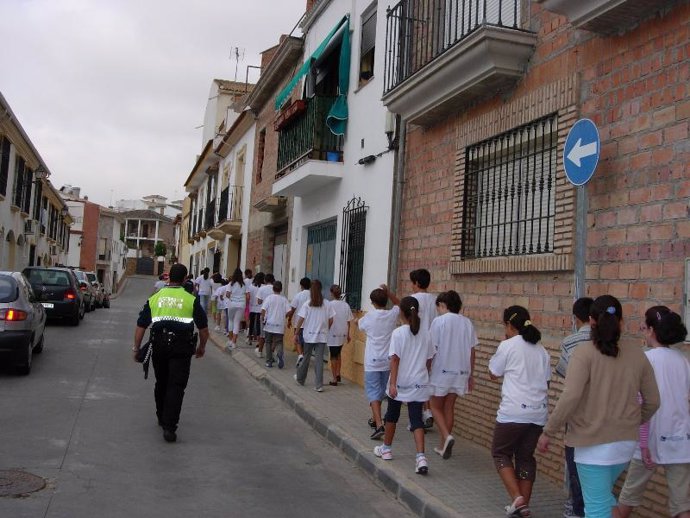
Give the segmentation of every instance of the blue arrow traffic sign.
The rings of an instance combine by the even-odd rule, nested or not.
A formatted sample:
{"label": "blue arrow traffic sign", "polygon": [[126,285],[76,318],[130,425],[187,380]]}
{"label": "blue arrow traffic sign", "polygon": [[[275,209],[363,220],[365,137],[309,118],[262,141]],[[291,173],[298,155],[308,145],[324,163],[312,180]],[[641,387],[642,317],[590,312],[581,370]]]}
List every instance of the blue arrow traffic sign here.
{"label": "blue arrow traffic sign", "polygon": [[577,186],[583,185],[591,179],[598,164],[600,153],[600,139],[598,130],[595,124],[589,119],[580,119],[573,126],[568,135],[565,143],[563,160],[567,178],[573,184]]}

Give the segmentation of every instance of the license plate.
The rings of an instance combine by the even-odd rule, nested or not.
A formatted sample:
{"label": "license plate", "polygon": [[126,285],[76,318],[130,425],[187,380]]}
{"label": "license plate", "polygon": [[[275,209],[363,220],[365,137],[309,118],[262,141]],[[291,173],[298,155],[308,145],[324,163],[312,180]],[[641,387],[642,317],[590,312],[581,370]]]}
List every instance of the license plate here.
{"label": "license plate", "polygon": [[41,303],[44,308],[48,308],[50,309],[54,308],[54,304],[52,303],[43,302]]}

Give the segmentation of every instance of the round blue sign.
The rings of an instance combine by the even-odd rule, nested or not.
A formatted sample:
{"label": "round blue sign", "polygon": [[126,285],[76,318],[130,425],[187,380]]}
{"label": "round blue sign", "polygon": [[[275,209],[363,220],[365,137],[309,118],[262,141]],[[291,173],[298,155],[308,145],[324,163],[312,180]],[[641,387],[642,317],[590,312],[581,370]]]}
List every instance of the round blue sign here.
{"label": "round blue sign", "polygon": [[589,119],[580,119],[573,126],[568,135],[565,143],[563,159],[566,175],[569,181],[573,184],[577,186],[583,185],[591,179],[598,164],[600,153],[600,139],[598,130],[595,124]]}

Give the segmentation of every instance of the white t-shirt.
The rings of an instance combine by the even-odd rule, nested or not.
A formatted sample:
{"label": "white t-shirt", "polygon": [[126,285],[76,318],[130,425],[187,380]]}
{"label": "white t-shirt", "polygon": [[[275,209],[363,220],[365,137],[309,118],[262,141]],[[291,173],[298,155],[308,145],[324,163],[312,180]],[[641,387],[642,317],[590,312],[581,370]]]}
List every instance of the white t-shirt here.
{"label": "white t-shirt", "polygon": [[202,274],[195,280],[195,283],[198,287],[198,295],[203,295],[210,296],[212,292],[213,288],[213,281],[210,276],[205,280]]}
{"label": "white t-shirt", "polygon": [[258,299],[257,294],[260,287],[251,284],[247,287],[247,291],[250,295],[249,302],[249,309],[251,313],[260,313],[262,308],[261,304],[258,303]]}
{"label": "white t-shirt", "polygon": [[217,292],[218,288],[222,286],[220,283],[213,282],[212,284],[211,299],[212,300],[216,300],[218,299]]}
{"label": "white t-shirt", "polygon": [[548,354],[540,344],[531,344],[524,340],[519,334],[500,343],[495,354],[491,358],[489,364],[489,370],[496,377],[503,377],[501,402],[497,414],[497,423],[531,423],[543,426],[547,422],[548,410],[548,388],[547,384],[551,376],[550,359]]}
{"label": "white t-shirt", "polygon": [[436,300],[437,296],[429,293],[420,292],[410,295],[419,301],[418,315],[421,322],[420,329],[426,332],[430,330],[432,322],[437,315],[438,315],[436,307]]}
{"label": "white t-shirt", "polygon": [[290,305],[287,299],[283,296],[274,293],[268,296],[261,307],[262,310],[265,310],[265,319],[263,327],[264,331],[277,334],[284,334],[285,328],[285,322],[286,316],[290,309]]}
{"label": "white t-shirt", "polygon": [[253,284],[253,278],[244,277],[244,283],[246,288],[250,288],[248,287]]}
{"label": "white t-shirt", "polygon": [[310,301],[304,303],[301,308],[297,311],[297,316],[304,319],[302,326],[303,330],[303,336],[305,343],[326,343],[329,326],[329,319],[334,318],[335,313],[329,302],[324,300],[322,306],[318,307],[310,306]]}
{"label": "white t-shirt", "polygon": [[[302,307],[304,303],[310,301],[310,290],[303,290],[296,294],[291,303],[291,307],[298,311]],[[297,318],[292,318],[293,322],[295,322]]]}
{"label": "white t-shirt", "polygon": [[[665,347],[657,347],[645,352],[653,368],[660,395],[660,407],[652,417],[649,424],[649,439],[648,444],[652,458],[657,464],[671,464],[690,463],[690,414],[688,402],[690,395],[690,364],[684,354],[676,350]],[[638,447],[633,457],[641,459],[640,451]]]}
{"label": "white t-shirt", "polygon": [[428,401],[431,394],[431,388],[429,384],[429,375],[426,365],[427,361],[434,356],[434,349],[431,343],[429,334],[420,330],[415,336],[411,331],[409,325],[402,325],[392,332],[390,344],[389,357],[396,356],[400,359],[396,384],[398,394],[394,399],[404,402],[410,402],[414,401],[423,402]]}
{"label": "white t-shirt", "polygon": [[400,312],[398,306],[394,306],[391,310],[381,309],[374,309],[366,313],[358,322],[359,329],[366,333],[365,358],[364,371],[386,371],[390,370],[389,357],[389,349],[392,334],[397,325]]}
{"label": "white t-shirt", "polygon": [[246,288],[244,284],[231,283],[226,286],[225,297],[227,300],[227,308],[244,308],[246,304]]}
{"label": "white t-shirt", "polygon": [[261,304],[271,295],[273,294],[273,284],[264,284],[257,288],[257,296],[256,294],[257,302],[261,300]]}
{"label": "white t-shirt", "polygon": [[349,322],[354,319],[351,310],[351,309],[347,302],[340,300],[334,300],[329,302],[335,313],[332,326],[329,330],[327,340],[327,345],[332,346],[341,346],[346,342],[348,334]]}
{"label": "white t-shirt", "polygon": [[471,371],[471,350],[478,345],[478,340],[473,326],[470,320],[462,315],[449,312],[434,318],[431,327],[431,341],[435,351],[435,355],[432,365],[430,379],[431,385],[435,387],[452,388],[456,394],[466,394],[468,381]]}
{"label": "white t-shirt", "polygon": [[[220,285],[215,291],[213,296],[217,299],[217,308],[221,310],[227,308],[227,299],[225,298],[225,294],[226,286]],[[221,296],[223,298],[221,301]]]}

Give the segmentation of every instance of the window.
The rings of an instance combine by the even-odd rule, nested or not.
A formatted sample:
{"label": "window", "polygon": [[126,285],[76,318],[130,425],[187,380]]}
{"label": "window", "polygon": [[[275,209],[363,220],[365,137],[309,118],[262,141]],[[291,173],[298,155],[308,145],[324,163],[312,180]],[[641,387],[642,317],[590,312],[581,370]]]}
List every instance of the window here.
{"label": "window", "polygon": [[31,198],[33,182],[33,172],[30,168],[26,167],[24,173],[24,188],[23,192],[21,209],[23,213],[29,214],[31,206]]}
{"label": "window", "polygon": [[0,194],[5,196],[7,192],[7,188],[9,167],[10,149],[11,145],[10,141],[5,137],[1,137],[0,156]]}
{"label": "window", "polygon": [[266,134],[266,130],[264,127],[259,133],[259,138],[257,148],[257,161],[256,184],[260,183],[262,180],[262,171],[264,162]]}
{"label": "window", "polygon": [[13,193],[12,204],[17,207],[21,207],[22,205],[24,190],[24,186],[25,176],[24,172],[25,166],[25,162],[23,158],[17,157],[15,169],[15,177]]}
{"label": "window", "polygon": [[555,217],[555,183],[557,162],[557,116],[554,114],[466,148],[462,238],[461,254],[463,259],[538,254],[553,252]]}
{"label": "window", "polygon": [[353,198],[343,210],[340,270],[340,283],[342,292],[352,309],[361,309],[361,299],[363,271],[367,206],[360,198]]}
{"label": "window", "polygon": [[367,8],[362,15],[361,20],[360,60],[359,71],[359,86],[365,84],[373,77],[374,69],[374,63],[377,13],[376,12],[376,2],[371,7]]}

